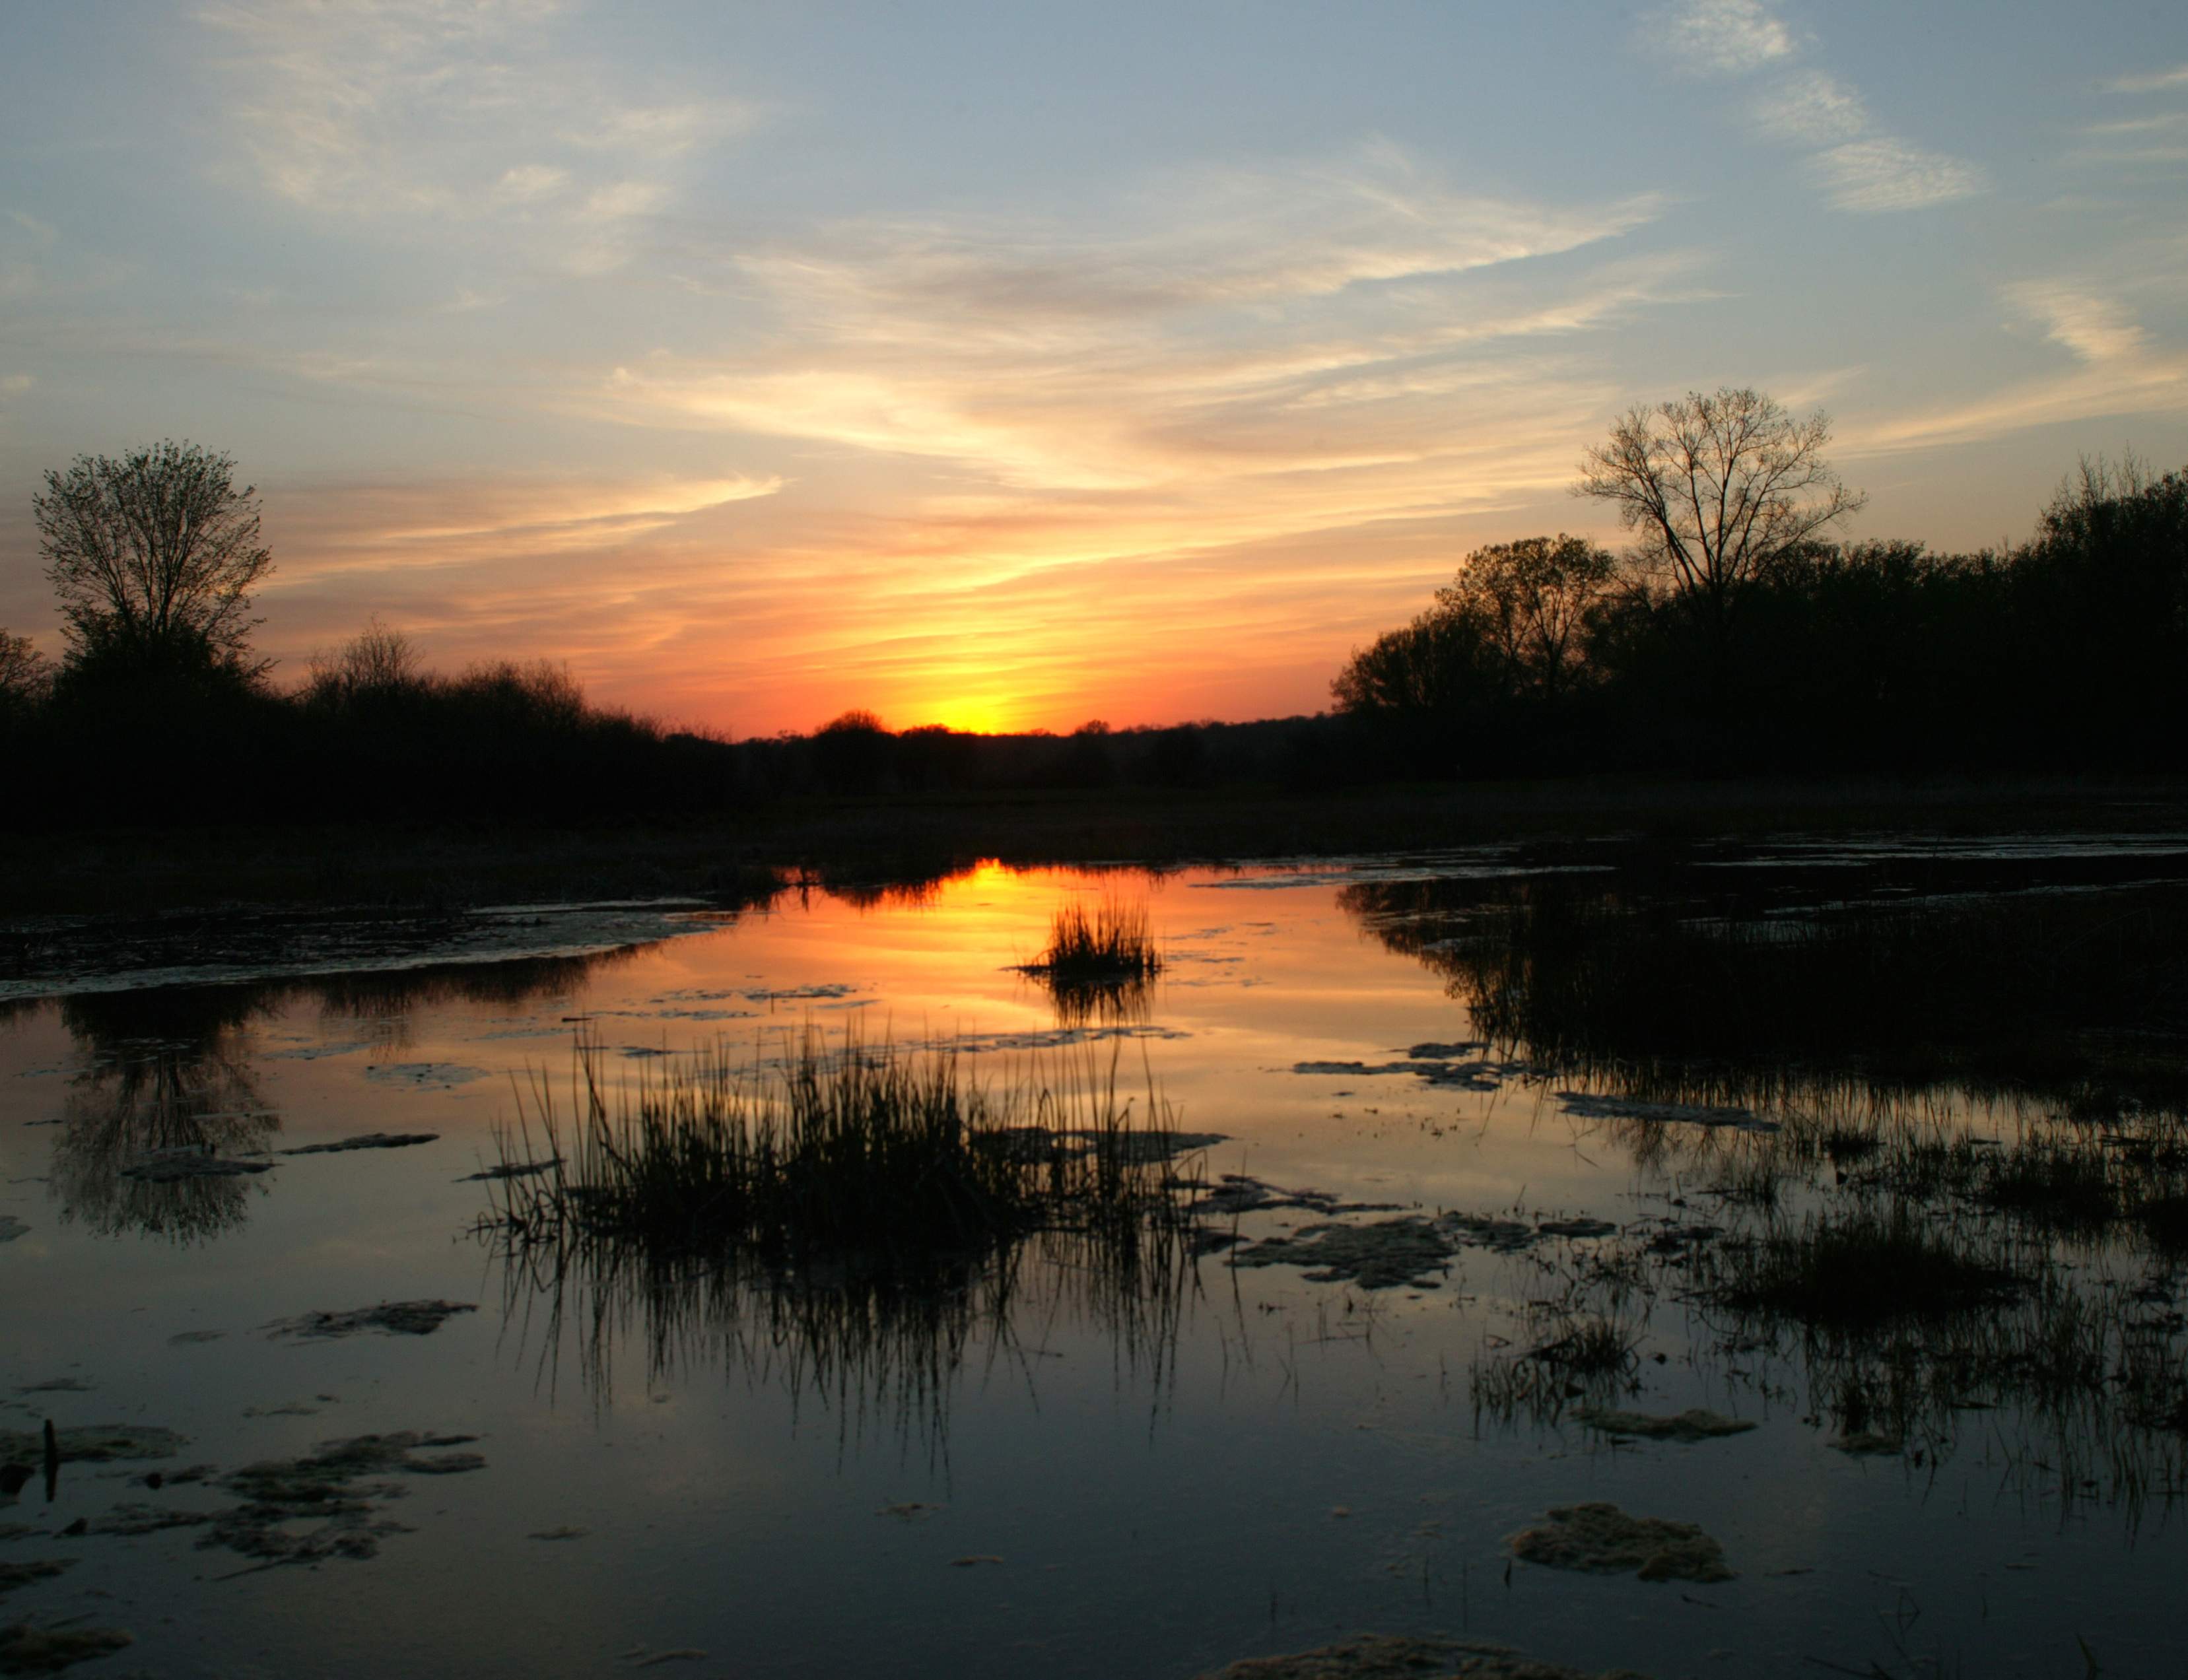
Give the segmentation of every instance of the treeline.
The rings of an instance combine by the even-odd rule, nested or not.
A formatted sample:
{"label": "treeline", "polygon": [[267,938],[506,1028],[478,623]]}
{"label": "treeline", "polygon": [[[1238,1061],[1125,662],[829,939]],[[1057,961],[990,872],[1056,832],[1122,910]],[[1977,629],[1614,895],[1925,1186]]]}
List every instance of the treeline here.
{"label": "treeline", "polygon": [[1537,538],[1478,551],[1424,614],[1355,653],[1333,685],[1342,714],[1362,729],[1381,774],[1505,777],[1613,770],[1696,772],[2175,770],[2188,766],[2188,474],[2153,475],[2130,463],[2119,470],[2088,463],[2043,512],[2030,540],[2001,549],[1951,555],[1909,541],[1792,542],[1715,595],[1645,555],[1620,560],[1572,538]]}
{"label": "treeline", "polygon": [[1327,786],[1341,778],[1340,720],[1325,718],[1112,730],[1096,724],[1073,733],[978,736],[930,727],[894,731],[857,713],[809,733],[733,741],[665,727],[652,719],[592,704],[567,668],[547,662],[479,664],[452,677],[419,668],[398,634],[374,628],[316,668],[296,690],[222,669],[64,668],[36,692],[18,687],[0,713],[9,827],[387,820],[589,824],[623,818],[732,814],[782,799],[1213,787],[1219,785]]}
{"label": "treeline", "polygon": [[854,710],[811,733],[730,742],[592,703],[564,667],[498,662],[448,676],[425,669],[405,637],[375,623],[284,689],[251,649],[250,589],[268,569],[251,491],[233,488],[227,458],[175,443],[49,474],[36,510],[69,646],[57,668],[0,629],[0,823],[10,827],[398,821],[572,826],[680,815],[722,816],[778,800],[1249,788],[1306,794],[1358,783],[1624,771],[1692,773],[2181,770],[2188,767],[2188,475],[2085,465],[2020,545],[1955,555],[1908,542],[1836,543],[1823,530],[1860,503],[1821,465],[1822,417],[1798,422],[1754,392],[1723,392],[1628,414],[1578,489],[1616,502],[1637,540],[1622,557],[1574,537],[1525,538],[1476,550],[1423,614],[1356,652],[1336,677],[1333,713],[1261,722],[1001,736],[888,727]]}
{"label": "treeline", "polygon": [[[40,693],[18,697],[2,719],[11,827],[392,820],[586,822],[629,813],[719,810],[730,802],[724,745],[589,703],[567,669],[544,662],[482,663],[452,677],[411,668],[362,682],[350,666],[358,643],[290,692],[275,687],[264,674],[204,662],[65,663]],[[388,638],[375,629],[358,643]]]}

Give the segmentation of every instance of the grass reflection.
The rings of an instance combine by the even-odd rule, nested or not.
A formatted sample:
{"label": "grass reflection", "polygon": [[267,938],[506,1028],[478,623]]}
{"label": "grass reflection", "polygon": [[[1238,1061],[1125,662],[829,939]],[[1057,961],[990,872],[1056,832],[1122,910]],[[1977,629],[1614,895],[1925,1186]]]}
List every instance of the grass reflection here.
{"label": "grass reflection", "polygon": [[852,1430],[875,1418],[940,1452],[956,1378],[969,1359],[1023,1360],[1022,1325],[1089,1324],[1104,1333],[1125,1364],[1164,1386],[1194,1275],[1187,1187],[1197,1148],[1150,1084],[1143,1097],[1120,1091],[1118,1059],[1069,1061],[1000,1086],[975,1080],[946,1045],[910,1049],[863,1040],[853,1027],[833,1043],[809,1027],[781,1042],[781,1054],[738,1056],[725,1045],[606,1084],[597,1045],[577,1045],[566,1101],[540,1076],[509,1133],[478,1230],[501,1261],[513,1316],[544,1304],[549,1357],[574,1327],[583,1378],[598,1401],[609,1398],[618,1348],[642,1345],[649,1380],[713,1364],[821,1400]]}
{"label": "grass reflection", "polygon": [[1470,1392],[1482,1423],[1543,1427],[1643,1391],[1647,1364],[1564,1357],[1576,1329],[1690,1361],[1732,1392],[1790,1405],[1847,1451],[1898,1454],[1917,1471],[1974,1446],[2025,1493],[2141,1509],[2188,1494],[2188,887],[2175,882],[2068,891],[1843,899],[1791,908],[1589,878],[1544,877],[1462,888],[1372,884],[1346,896],[1379,939],[1436,970],[1520,1084],[1550,1090],[1593,1136],[1620,1144],[1666,1209],[1602,1242],[1518,1263],[1537,1268],[1476,1359]]}

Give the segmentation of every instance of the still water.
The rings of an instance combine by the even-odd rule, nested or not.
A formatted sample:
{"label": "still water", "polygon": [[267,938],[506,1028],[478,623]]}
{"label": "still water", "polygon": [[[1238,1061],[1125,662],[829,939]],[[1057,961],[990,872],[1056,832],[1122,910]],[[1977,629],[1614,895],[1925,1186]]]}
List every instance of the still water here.
{"label": "still water", "polygon": [[[1066,1279],[1024,1279],[1008,1318],[919,1351],[933,1380],[905,1385],[903,1367],[820,1366],[793,1329],[679,1338],[558,1300],[478,1237],[498,1143],[539,1080],[567,1081],[578,1033],[633,1076],[718,1040],[763,1057],[801,1028],[954,1045],[981,1078],[1063,1078],[1110,1067],[1214,1142],[1197,1170],[1375,1206],[1340,1223],[1446,1211],[1633,1229],[1699,1197],[1679,1148],[1637,1148],[1571,1081],[1484,1048],[1422,919],[1523,870],[1603,871],[1611,863],[1484,853],[1154,876],[985,867],[914,890],[787,894],[762,910],[533,907],[393,971],[299,958],[194,978],[186,962],[14,983],[0,1026],[0,1423],[32,1470],[42,1423],[177,1431],[163,1457],[67,1462],[0,1502],[0,1564],[65,1564],[8,1592],[0,1621],[127,1630],[135,1643],[78,1672],[176,1675],[596,1674],[1182,1677],[1371,1629],[1501,1641],[1556,1663],[1675,1676],[1828,1672],[2085,1675],[2178,1673],[2188,1544],[2163,1441],[2134,1491],[2064,1488],[2004,1416],[1962,1430],[1949,1452],[1846,1452],[1797,1367],[1704,1345],[1692,1306],[1667,1294],[1638,1320],[1629,1407],[1657,1414],[1702,1406],[1757,1427],[1702,1442],[1615,1439],[1572,1420],[1483,1416],[1473,1375],[1518,1333],[1517,1308],[1587,1263],[1587,1236],[1464,1248],[1405,1285],[1374,1289],[1204,1254],[1179,1298],[1128,1333]],[[1862,890],[1984,893],[2183,874],[2188,848],[2095,838],[1927,848],[1831,843],[1689,860],[1790,909]],[[373,1554],[274,1564],[207,1524],[116,1523],[114,1513],[233,1508],[221,1478],[332,1441],[405,1432],[441,1474],[387,1461],[345,1490]],[[1553,1508],[1589,1500],[1699,1526],[1721,1543],[1734,1580],[1654,1581],[1515,1564],[1505,1542]],[[1120,892],[1145,901],[1165,964],[1144,998],[1076,1016],[1021,972],[1062,904]],[[410,1301],[462,1305],[428,1333],[308,1334],[309,1317]],[[161,1183],[143,1165],[204,1147],[266,1170]],[[1243,1215],[1248,1242],[1328,1219],[1296,1205]],[[292,1153],[369,1134],[431,1136],[398,1147]],[[2005,1124],[1945,1091],[1955,1125]]]}

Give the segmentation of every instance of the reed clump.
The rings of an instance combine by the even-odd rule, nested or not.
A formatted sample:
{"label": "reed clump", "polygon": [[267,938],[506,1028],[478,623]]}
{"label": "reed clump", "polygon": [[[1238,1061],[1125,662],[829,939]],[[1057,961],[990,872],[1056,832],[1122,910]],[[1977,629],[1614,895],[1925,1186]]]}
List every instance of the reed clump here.
{"label": "reed clump", "polygon": [[515,1130],[503,1135],[490,1223],[516,1242],[634,1238],[657,1251],[727,1252],[781,1266],[860,1257],[880,1266],[926,1254],[993,1248],[1046,1227],[1131,1231],[1183,1217],[1170,1183],[1177,1129],[1159,1097],[1119,1099],[1114,1067],[1058,1089],[1030,1079],[1003,1091],[971,1078],[954,1050],[869,1044],[853,1029],[832,1044],[810,1027],[787,1040],[781,1056],[740,1057],[722,1043],[608,1085],[597,1045],[577,1046],[567,1116],[544,1079],[535,1079]]}
{"label": "reed clump", "polygon": [[1901,1318],[1933,1318],[2008,1301],[2027,1284],[2025,1277],[1998,1254],[1975,1255],[1932,1231],[1903,1204],[1884,1209],[1861,1205],[1813,1215],[1798,1226],[1770,1231],[1754,1239],[1722,1243],[1710,1253],[1717,1273],[1704,1288],[1710,1299],[1736,1311],[1788,1318],[1812,1327],[1857,1328]]}
{"label": "reed clump", "polygon": [[1082,1319],[1104,1327],[1124,1361],[1165,1373],[1194,1271],[1187,1190],[1203,1140],[1182,1133],[1150,1080],[1144,1097],[1119,1091],[1117,1057],[1066,1063],[1050,1080],[1035,1067],[1004,1085],[976,1080],[947,1046],[906,1049],[866,1041],[854,1028],[833,1042],[810,1027],[742,1057],[724,1044],[609,1081],[596,1044],[576,1046],[567,1103],[537,1075],[501,1147],[478,1233],[503,1263],[511,1312],[543,1304],[550,1351],[574,1320],[581,1369],[596,1397],[606,1398],[619,1345],[642,1347],[649,1378],[707,1361],[820,1397],[847,1422],[877,1415],[941,1451],[955,1376],[974,1346],[1015,1357],[1015,1316]]}
{"label": "reed clump", "polygon": [[1052,915],[1048,944],[1040,956],[1024,967],[1027,972],[1042,975],[1058,986],[1092,987],[1151,979],[1164,966],[1153,939],[1145,902],[1105,896],[1092,905],[1075,900],[1061,907]]}

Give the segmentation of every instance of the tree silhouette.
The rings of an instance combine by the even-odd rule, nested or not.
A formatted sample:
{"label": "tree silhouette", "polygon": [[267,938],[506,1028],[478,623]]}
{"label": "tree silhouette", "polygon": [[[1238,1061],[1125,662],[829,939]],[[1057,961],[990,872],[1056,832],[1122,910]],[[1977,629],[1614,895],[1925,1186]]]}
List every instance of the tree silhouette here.
{"label": "tree silhouette", "polygon": [[1469,554],[1452,582],[1436,592],[1441,611],[1471,618],[1503,658],[1516,690],[1537,693],[1554,706],[1570,685],[1591,614],[1616,578],[1616,561],[1610,553],[1581,538],[1561,533],[1486,546]]}
{"label": "tree silhouette", "polygon": [[1632,409],[1613,426],[1609,443],[1587,452],[1574,493],[1614,505],[1625,527],[1636,533],[1638,559],[1663,588],[1696,619],[1705,638],[1718,700],[1728,680],[1731,625],[1744,599],[1776,566],[1863,505],[1866,498],[1849,489],[1821,457],[1830,428],[1821,410],[1798,420],[1768,396],[1751,389],[1725,389]]}
{"label": "tree silhouette", "polygon": [[260,515],[254,487],[235,488],[232,457],[172,439],[117,458],[80,456],[65,472],[49,470],[32,505],[48,579],[57,593],[72,661],[116,657],[166,668],[195,661],[254,677],[265,668],[248,659],[250,592],[273,566],[270,553],[260,542]]}

